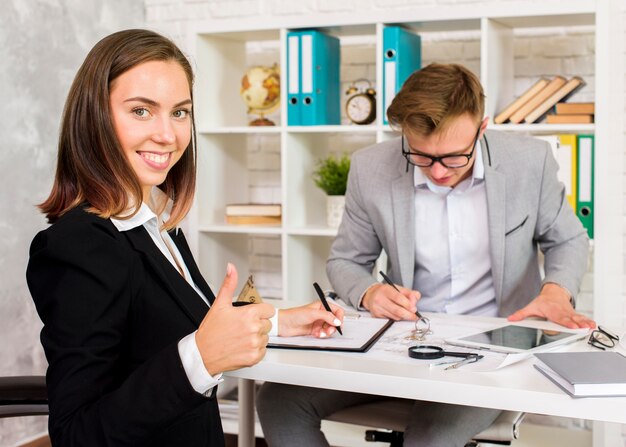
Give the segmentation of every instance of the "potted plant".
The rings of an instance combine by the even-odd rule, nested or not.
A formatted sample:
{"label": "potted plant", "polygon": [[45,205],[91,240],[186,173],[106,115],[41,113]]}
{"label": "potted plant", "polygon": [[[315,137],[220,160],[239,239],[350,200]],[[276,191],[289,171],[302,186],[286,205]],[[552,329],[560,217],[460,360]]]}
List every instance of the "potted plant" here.
{"label": "potted plant", "polygon": [[325,158],[320,160],[316,169],[313,174],[315,184],[327,194],[327,222],[328,226],[335,228],[340,224],[345,204],[345,195],[347,184],[348,174],[350,167],[350,158],[346,153],[339,157],[330,155]]}

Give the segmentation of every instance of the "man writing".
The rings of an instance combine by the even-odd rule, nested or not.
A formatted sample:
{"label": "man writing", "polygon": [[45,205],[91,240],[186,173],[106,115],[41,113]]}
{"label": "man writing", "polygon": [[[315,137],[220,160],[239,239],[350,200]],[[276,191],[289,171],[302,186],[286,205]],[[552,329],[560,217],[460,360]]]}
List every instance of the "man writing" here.
{"label": "man writing", "polygon": [[[373,316],[414,321],[416,311],[507,317],[512,321],[539,316],[571,328],[596,326],[594,322],[574,310],[573,303],[587,265],[588,243],[586,232],[567,203],[564,187],[557,179],[558,167],[547,143],[532,138],[486,130],[488,119],[484,117],[484,92],[477,77],[459,64],[431,64],[409,77],[387,111],[390,124],[402,133],[401,137],[366,148],[353,155],[347,188],[345,213],[327,264],[327,272],[335,292],[355,307],[369,310]],[[319,428],[320,419],[342,408],[379,399],[375,396],[266,384],[259,397],[264,432],[272,447],[287,445],[287,431],[300,437],[306,446],[328,445]],[[461,446],[494,421],[500,410],[417,401],[405,434],[405,445]],[[382,249],[388,254],[388,275],[400,290],[377,282],[371,273]],[[537,251],[543,252],[545,275],[542,279]]]}

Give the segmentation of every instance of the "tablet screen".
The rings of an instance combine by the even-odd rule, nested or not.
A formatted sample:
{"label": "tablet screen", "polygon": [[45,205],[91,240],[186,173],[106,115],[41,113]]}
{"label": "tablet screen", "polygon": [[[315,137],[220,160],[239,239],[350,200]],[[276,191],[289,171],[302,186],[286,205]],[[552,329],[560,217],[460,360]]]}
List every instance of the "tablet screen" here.
{"label": "tablet screen", "polygon": [[574,333],[554,330],[539,329],[513,325],[509,325],[470,336],[459,338],[458,341],[466,341],[486,345],[500,346],[506,348],[525,350],[536,348],[565,338],[571,337]]}

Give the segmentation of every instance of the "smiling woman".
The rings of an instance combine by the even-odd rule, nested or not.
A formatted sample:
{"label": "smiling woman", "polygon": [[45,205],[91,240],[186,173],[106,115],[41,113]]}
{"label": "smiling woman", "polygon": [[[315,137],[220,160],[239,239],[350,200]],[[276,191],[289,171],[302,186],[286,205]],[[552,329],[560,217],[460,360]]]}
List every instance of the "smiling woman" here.
{"label": "smiling woman", "polygon": [[104,38],[91,50],[78,72],[67,98],[61,129],[56,177],[49,197],[40,207],[53,225],[36,235],[31,245],[27,281],[43,326],[41,339],[49,364],[46,381],[50,407],[49,432],[53,444],[66,447],[126,445],[141,446],[224,446],[224,439],[215,393],[223,372],[257,364],[265,354],[269,334],[329,336],[342,321],[343,311],[334,305],[328,313],[319,302],[279,312],[267,303],[235,308],[232,304],[238,274],[232,263],[226,266],[226,277],[216,297],[201,275],[182,232],[176,226],[189,210],[194,196],[196,155],[192,109],[192,71],[184,55],[171,41],[149,30],[126,30]]}
{"label": "smiling woman", "polygon": [[175,165],[185,152],[191,140],[191,93],[185,72],[181,66],[175,62],[151,61],[132,68],[111,82],[110,91],[110,105],[115,131],[122,149],[134,171],[142,189],[144,202],[149,199],[152,187],[163,183],[170,169]]}

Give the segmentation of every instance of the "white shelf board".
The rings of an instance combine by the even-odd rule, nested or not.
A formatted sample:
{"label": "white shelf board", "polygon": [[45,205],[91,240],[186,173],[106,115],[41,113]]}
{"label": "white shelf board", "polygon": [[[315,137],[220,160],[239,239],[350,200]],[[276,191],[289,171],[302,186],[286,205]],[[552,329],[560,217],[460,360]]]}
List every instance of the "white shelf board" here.
{"label": "white shelf board", "polygon": [[335,237],[337,234],[337,228],[333,228],[326,226],[305,226],[301,227],[292,227],[286,229],[286,233],[290,235],[309,236],[314,236]]}
{"label": "white shelf board", "polygon": [[283,126],[229,126],[227,127],[203,127],[198,129],[198,133],[210,135],[211,134],[279,134],[283,130]]}
{"label": "white shelf board", "polygon": [[216,224],[211,225],[200,225],[197,230],[202,233],[232,233],[255,234],[269,234],[278,235],[282,233],[282,227],[277,225],[276,226],[254,225],[238,225]]}
{"label": "white shelf board", "polygon": [[531,133],[536,134],[546,134],[569,133],[595,133],[595,124],[490,124],[487,129],[506,131]]}
{"label": "white shelf board", "polygon": [[[368,125],[364,126],[352,125],[329,125],[325,126],[271,126],[265,127],[243,126],[237,126],[206,128],[198,129],[199,134],[207,135],[218,134],[279,134],[284,130],[290,133],[374,133],[378,131],[397,133],[388,125]],[[595,133],[595,124],[490,124],[488,129],[520,132],[541,133],[545,134],[562,133]]]}
{"label": "white shelf board", "polygon": [[286,127],[286,130],[291,133],[358,133],[374,133],[380,128],[375,125],[319,125],[317,126],[290,126]]}
{"label": "white shelf board", "polygon": [[527,27],[562,26],[585,25],[593,22],[596,9],[596,0],[566,0],[546,2],[531,2],[524,0],[491,5],[489,9],[477,8],[475,4],[454,4],[434,6],[430,3],[422,6],[414,6],[410,10],[396,9],[365,11],[355,14],[353,10],[319,15],[275,15],[260,21],[257,16],[241,17],[232,20],[212,21],[200,20],[189,24],[191,30],[197,34],[211,35],[240,40],[270,40],[274,38],[273,30],[284,28],[326,28],[339,35],[361,33],[375,23],[393,24],[397,23],[408,24],[411,28],[432,31],[479,29],[481,18],[485,17],[497,20],[510,26]]}

